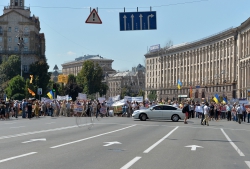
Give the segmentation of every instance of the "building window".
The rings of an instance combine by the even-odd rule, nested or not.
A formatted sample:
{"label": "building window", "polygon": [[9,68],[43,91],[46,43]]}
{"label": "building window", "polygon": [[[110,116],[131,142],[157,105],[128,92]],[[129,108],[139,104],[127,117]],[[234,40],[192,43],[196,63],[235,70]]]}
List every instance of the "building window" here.
{"label": "building window", "polygon": [[12,40],[12,38],[10,37],[8,37],[8,42],[11,42]]}
{"label": "building window", "polygon": [[2,46],[0,46],[0,51],[2,51]]}
{"label": "building window", "polygon": [[0,25],[0,32],[2,35],[2,27]]}
{"label": "building window", "polygon": [[29,32],[29,28],[27,27],[24,28],[24,33],[28,33]]}
{"label": "building window", "polygon": [[28,47],[25,46],[23,49],[24,51],[28,51]]}
{"label": "building window", "polygon": [[18,27],[15,27],[15,32],[18,32]]}
{"label": "building window", "polygon": [[14,41],[17,43],[20,42],[18,40],[18,36],[17,38],[16,36]]}
{"label": "building window", "polygon": [[24,43],[29,43],[29,38],[24,38]]}
{"label": "building window", "polygon": [[18,6],[18,0],[15,0],[15,6]]}
{"label": "building window", "polygon": [[15,51],[18,51],[18,47],[16,45],[14,48]]}
{"label": "building window", "polygon": [[23,65],[23,70],[26,74],[28,71],[28,66],[27,65]]}
{"label": "building window", "polygon": [[11,51],[11,47],[8,47],[8,50]]}
{"label": "building window", "polygon": [[0,42],[2,42],[2,37],[0,37]]}
{"label": "building window", "polygon": [[8,32],[11,32],[11,27],[8,27]]}

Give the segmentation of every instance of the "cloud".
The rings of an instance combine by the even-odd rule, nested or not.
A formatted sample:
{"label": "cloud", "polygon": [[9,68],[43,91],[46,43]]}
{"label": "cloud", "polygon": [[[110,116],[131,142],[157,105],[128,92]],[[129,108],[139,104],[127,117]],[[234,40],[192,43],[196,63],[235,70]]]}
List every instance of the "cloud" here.
{"label": "cloud", "polygon": [[77,54],[71,51],[70,51],[66,53],[68,54],[67,55],[73,56],[71,55],[75,55]]}

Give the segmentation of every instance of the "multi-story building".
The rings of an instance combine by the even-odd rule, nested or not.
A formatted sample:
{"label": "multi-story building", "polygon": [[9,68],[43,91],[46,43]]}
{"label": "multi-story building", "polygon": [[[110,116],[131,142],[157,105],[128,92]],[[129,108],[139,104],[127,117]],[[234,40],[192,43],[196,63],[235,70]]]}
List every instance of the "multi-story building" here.
{"label": "multi-story building", "polygon": [[[189,43],[168,47],[170,48],[161,48],[157,51],[145,53],[146,63],[146,97],[150,91],[156,91],[158,98],[171,99],[176,99],[180,95],[185,95],[192,98],[206,98],[211,99],[216,93],[221,96],[225,95],[228,99],[235,98],[248,98],[247,91],[250,87],[250,41],[250,18],[249,18],[239,26],[235,28],[231,28],[206,38]],[[179,91],[177,88],[177,82],[179,79],[182,83],[182,87]]]}
{"label": "multi-story building", "polygon": [[31,16],[31,12],[29,7],[25,7],[25,0],[10,0],[10,5],[3,8],[4,13],[0,17],[0,59],[12,55],[19,55],[21,58],[21,63],[20,67],[21,67],[24,73],[28,73],[30,64],[40,60],[46,60],[45,53],[45,37],[43,33],[40,33],[40,23],[39,18],[35,16]]}
{"label": "multi-story building", "polygon": [[83,65],[84,61],[89,60],[93,61],[94,63],[98,63],[99,65],[102,69],[104,74],[108,74],[116,72],[116,71],[112,69],[112,64],[113,60],[109,59],[106,59],[98,55],[84,55],[84,56],[77,58],[73,61],[62,64],[62,72],[65,76],[66,75],[72,74],[76,76],[81,70]]}
{"label": "multi-story building", "polygon": [[140,64],[136,67],[133,67],[131,71],[118,72],[113,74],[109,74],[105,79],[109,89],[106,95],[107,99],[109,97],[113,97],[119,95],[121,95],[122,89],[123,88],[129,90],[127,93],[131,93],[138,94],[140,90],[145,90],[145,67]]}

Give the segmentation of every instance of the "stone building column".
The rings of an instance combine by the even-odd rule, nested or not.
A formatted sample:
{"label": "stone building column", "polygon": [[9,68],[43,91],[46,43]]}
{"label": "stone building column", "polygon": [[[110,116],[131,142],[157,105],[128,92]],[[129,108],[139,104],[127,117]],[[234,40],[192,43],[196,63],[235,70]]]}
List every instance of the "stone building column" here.
{"label": "stone building column", "polygon": [[240,97],[240,90],[242,86],[242,74],[240,60],[242,57],[242,36],[240,32],[238,34],[238,45],[237,43],[238,49],[237,53],[238,55],[236,56],[236,60],[238,64],[238,74],[237,85],[238,83],[237,92],[237,96]]}

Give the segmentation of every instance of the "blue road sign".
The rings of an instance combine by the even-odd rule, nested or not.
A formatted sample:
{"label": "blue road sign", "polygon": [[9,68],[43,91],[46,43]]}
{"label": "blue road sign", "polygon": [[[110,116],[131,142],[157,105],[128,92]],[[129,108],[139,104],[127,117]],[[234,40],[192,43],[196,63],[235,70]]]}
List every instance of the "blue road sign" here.
{"label": "blue road sign", "polygon": [[147,12],[121,12],[119,13],[120,25],[120,31],[124,31],[139,30],[153,30],[157,29],[156,15],[156,11],[149,11]]}

